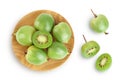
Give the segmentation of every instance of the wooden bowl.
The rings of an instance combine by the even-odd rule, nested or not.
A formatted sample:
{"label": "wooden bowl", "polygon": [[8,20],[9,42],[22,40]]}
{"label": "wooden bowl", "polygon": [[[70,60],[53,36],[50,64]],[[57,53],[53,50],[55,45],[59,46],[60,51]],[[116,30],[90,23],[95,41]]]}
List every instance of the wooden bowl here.
{"label": "wooden bowl", "polygon": [[[27,62],[25,58],[26,52],[28,47],[22,46],[16,41],[16,36],[14,35],[12,35],[12,48],[14,53],[21,63],[27,67],[33,70],[44,71],[52,69],[57,67],[64,63],[70,55],[72,51],[74,44],[74,37],[73,32],[71,27],[70,27],[72,32],[72,34],[71,38],[67,44],[65,44],[68,50],[69,54],[68,56],[61,60],[55,60],[49,59],[48,62],[45,63],[41,65],[33,65]],[[54,17],[55,23],[55,25],[59,23],[60,22],[65,22],[69,24],[69,27],[70,25],[64,17],[63,17],[59,14],[55,12],[48,10],[38,10],[33,12],[32,12],[28,14],[21,19],[20,20],[17,24],[14,29],[13,34],[16,33],[19,28],[24,25],[29,25],[34,26],[34,22],[37,16],[42,13],[46,13],[50,14]]]}

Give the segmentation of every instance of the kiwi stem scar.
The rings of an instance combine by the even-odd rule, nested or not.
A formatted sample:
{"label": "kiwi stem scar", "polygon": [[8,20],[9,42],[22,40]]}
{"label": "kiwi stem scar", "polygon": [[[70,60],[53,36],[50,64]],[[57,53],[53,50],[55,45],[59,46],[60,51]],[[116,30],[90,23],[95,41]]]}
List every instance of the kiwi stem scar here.
{"label": "kiwi stem scar", "polygon": [[87,41],[84,35],[83,36],[85,43],[87,43]]}
{"label": "kiwi stem scar", "polygon": [[16,36],[16,33],[12,33],[12,36]]}
{"label": "kiwi stem scar", "polygon": [[106,36],[107,35],[110,33],[104,32]]}
{"label": "kiwi stem scar", "polygon": [[25,53],[23,54],[27,54],[27,50],[23,52]]}
{"label": "kiwi stem scar", "polygon": [[96,19],[97,15],[93,12],[92,8],[91,11]]}

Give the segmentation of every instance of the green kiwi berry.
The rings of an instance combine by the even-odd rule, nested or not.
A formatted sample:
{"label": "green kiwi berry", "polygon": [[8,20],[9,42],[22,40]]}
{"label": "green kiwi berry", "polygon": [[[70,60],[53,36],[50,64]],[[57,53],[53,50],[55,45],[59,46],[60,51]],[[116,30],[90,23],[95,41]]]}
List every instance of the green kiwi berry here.
{"label": "green kiwi berry", "polygon": [[103,33],[104,32],[105,34],[109,34],[105,32],[107,31],[105,30],[107,30],[109,26],[109,22],[106,16],[102,14],[97,15],[91,10],[94,16],[94,18],[92,18],[90,22],[90,26],[92,30],[99,33]]}
{"label": "green kiwi berry", "polygon": [[48,57],[55,60],[59,60],[64,58],[68,55],[68,51],[66,47],[63,43],[58,42],[54,42],[48,49]]}
{"label": "green kiwi berry", "polygon": [[59,41],[64,43],[68,43],[69,39],[70,40],[72,33],[70,27],[67,23],[63,22],[60,22],[60,23],[56,25],[53,29],[53,36]]}
{"label": "green kiwi berry", "polygon": [[33,43],[36,47],[41,48],[47,48],[52,44],[53,38],[52,40],[52,35],[48,32],[37,31],[33,34],[32,39]]}
{"label": "green kiwi berry", "polygon": [[34,27],[27,25],[23,26],[21,26],[18,30],[15,35],[16,35],[16,39],[19,44],[24,46],[28,46],[32,45],[32,36],[35,31]]}
{"label": "green kiwi berry", "polygon": [[111,56],[107,53],[103,53],[105,54],[100,55],[96,61],[96,69],[99,71],[105,71],[111,66],[112,60]]}
{"label": "green kiwi berry", "polygon": [[43,13],[39,15],[36,19],[34,23],[35,28],[40,31],[44,31],[49,32],[51,31],[53,26],[54,26],[54,19],[52,15],[51,14]]}
{"label": "green kiwi berry", "polygon": [[41,49],[38,48],[34,46],[30,46],[27,51],[27,55],[26,53],[25,57],[28,63],[35,65],[40,65],[46,62],[47,62],[47,56],[46,52],[45,52]]}
{"label": "green kiwi berry", "polygon": [[95,41],[91,41],[87,42],[84,36],[83,34],[83,38],[84,37],[86,43],[82,45],[81,50],[82,55],[87,58],[90,58],[94,56],[99,52],[100,48],[99,44]]}

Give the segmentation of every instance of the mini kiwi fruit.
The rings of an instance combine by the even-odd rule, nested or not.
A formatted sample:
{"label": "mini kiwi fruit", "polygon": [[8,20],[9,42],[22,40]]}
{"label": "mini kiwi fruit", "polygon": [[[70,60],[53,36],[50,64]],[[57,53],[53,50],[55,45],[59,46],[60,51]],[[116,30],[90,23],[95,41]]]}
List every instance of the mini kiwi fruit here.
{"label": "mini kiwi fruit", "polygon": [[20,27],[15,34],[17,42],[21,45],[24,46],[28,46],[32,45],[32,36],[35,31],[35,28],[31,26],[27,25],[23,25],[25,26],[20,26]]}
{"label": "mini kiwi fruit", "polygon": [[54,25],[54,19],[52,15],[50,14],[45,13],[41,13],[40,16],[39,14],[35,20],[34,25],[37,30],[42,31],[51,32],[52,28]]}
{"label": "mini kiwi fruit", "polygon": [[53,31],[53,35],[55,38],[56,39],[60,42],[64,43],[68,43],[72,35],[72,32],[70,27],[68,23],[64,22],[62,22],[58,23],[58,24],[54,26]]}
{"label": "mini kiwi fruit", "polygon": [[109,34],[105,31],[107,30],[109,26],[109,22],[106,16],[102,14],[97,15],[93,12],[92,8],[91,10],[94,16],[94,18],[92,18],[90,22],[90,26],[92,30],[98,33],[103,33],[104,32],[105,34]]}
{"label": "mini kiwi fruit", "polygon": [[54,42],[48,49],[48,57],[51,59],[57,60],[64,59],[68,54],[68,50],[66,46],[62,43],[58,42]]}
{"label": "mini kiwi fruit", "polygon": [[100,55],[96,61],[96,62],[95,66],[98,71],[105,71],[111,66],[112,60],[111,56],[107,53],[104,53]]}
{"label": "mini kiwi fruit", "polygon": [[83,37],[86,43],[82,45],[81,50],[82,55],[86,58],[90,58],[97,54],[99,52],[100,48],[99,44],[95,41],[91,41],[87,42],[87,39],[86,41],[84,34]]}
{"label": "mini kiwi fruit", "polygon": [[27,55],[26,53],[25,57],[28,63],[35,65],[40,65],[46,62],[47,62],[47,56],[46,52],[41,49],[38,48],[34,46],[30,46],[27,50]]}
{"label": "mini kiwi fruit", "polygon": [[39,48],[45,48],[49,47],[52,43],[53,39],[52,40],[52,35],[48,32],[36,31],[33,35],[32,40],[34,45]]}

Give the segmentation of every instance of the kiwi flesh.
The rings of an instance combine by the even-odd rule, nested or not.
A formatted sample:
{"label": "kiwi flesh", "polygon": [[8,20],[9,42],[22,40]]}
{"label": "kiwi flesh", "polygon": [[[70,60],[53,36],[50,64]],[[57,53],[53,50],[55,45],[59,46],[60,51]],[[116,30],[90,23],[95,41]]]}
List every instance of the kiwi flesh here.
{"label": "kiwi flesh", "polygon": [[34,45],[39,48],[47,48],[52,44],[53,38],[52,40],[52,35],[48,32],[36,31],[33,35],[32,40]]}
{"label": "kiwi flesh", "polygon": [[99,71],[105,71],[111,66],[112,60],[111,56],[107,53],[103,53],[105,54],[100,55],[96,61],[96,69]]}

